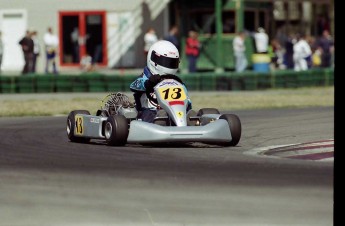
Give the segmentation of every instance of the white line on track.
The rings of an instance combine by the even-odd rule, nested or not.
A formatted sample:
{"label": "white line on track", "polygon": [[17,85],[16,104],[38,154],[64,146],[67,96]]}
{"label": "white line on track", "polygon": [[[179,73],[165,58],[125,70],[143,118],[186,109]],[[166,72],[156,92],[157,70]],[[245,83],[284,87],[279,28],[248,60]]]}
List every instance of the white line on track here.
{"label": "white line on track", "polygon": [[[314,142],[300,143],[296,144],[278,145],[270,146],[257,148],[244,152],[244,154],[258,156],[262,157],[277,158],[294,158],[294,159],[298,158],[306,160],[323,161],[334,161],[334,157],[327,156],[327,152],[329,155],[333,155],[334,149],[334,142],[333,138],[328,140],[318,141]],[[312,159],[314,154],[319,155],[326,154],[325,157],[319,157],[319,159]],[[312,157],[308,158],[309,154]]]}

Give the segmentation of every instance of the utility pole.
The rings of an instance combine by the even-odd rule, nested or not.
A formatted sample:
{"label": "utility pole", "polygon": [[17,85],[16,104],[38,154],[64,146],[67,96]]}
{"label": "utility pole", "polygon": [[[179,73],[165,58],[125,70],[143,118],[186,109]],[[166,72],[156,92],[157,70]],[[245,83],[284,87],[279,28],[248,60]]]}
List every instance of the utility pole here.
{"label": "utility pole", "polygon": [[223,35],[223,31],[222,26],[223,28],[222,21],[222,0],[216,0],[215,3],[216,24],[216,47],[217,45],[216,54],[216,65],[215,72],[218,73],[224,72],[223,55],[224,52],[223,47],[223,43],[222,45],[223,40],[222,35]]}
{"label": "utility pole", "polygon": [[236,33],[240,32],[238,31],[243,31],[244,27],[244,21],[243,23],[244,17],[244,8],[243,4],[244,4],[243,0],[236,0],[236,6],[235,4],[236,12]]}

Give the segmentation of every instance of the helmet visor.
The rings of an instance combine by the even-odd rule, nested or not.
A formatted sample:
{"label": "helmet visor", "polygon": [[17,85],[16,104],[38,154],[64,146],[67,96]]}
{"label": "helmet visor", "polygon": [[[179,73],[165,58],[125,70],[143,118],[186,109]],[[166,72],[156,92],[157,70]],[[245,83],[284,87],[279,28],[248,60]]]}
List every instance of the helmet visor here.
{"label": "helmet visor", "polygon": [[151,58],[151,60],[157,64],[167,68],[173,69],[177,69],[179,64],[179,58],[172,58],[157,54],[155,51],[152,51]]}

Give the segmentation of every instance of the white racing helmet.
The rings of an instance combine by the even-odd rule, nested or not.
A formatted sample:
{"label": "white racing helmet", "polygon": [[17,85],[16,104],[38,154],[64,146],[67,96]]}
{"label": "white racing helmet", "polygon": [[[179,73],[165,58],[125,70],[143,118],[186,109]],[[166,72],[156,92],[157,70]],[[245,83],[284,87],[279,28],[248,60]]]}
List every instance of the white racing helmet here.
{"label": "white racing helmet", "polygon": [[161,75],[168,74],[176,75],[179,65],[179,52],[175,45],[168,41],[164,40],[160,40],[152,45],[149,50],[147,57],[147,65],[152,74],[157,74]]}

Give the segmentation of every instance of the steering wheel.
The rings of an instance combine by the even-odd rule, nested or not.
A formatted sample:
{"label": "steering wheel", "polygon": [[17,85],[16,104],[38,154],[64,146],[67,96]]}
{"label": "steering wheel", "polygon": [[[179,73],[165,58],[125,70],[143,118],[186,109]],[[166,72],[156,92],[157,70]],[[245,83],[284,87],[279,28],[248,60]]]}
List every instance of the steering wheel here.
{"label": "steering wheel", "polygon": [[[159,105],[158,104],[158,102],[153,91],[153,89],[146,89],[146,91],[145,92],[148,99],[155,104]],[[161,78],[159,82],[160,82],[166,79],[173,79],[177,81],[182,84],[184,84],[181,79],[181,78],[178,77],[178,76],[170,74],[160,75]]]}
{"label": "steering wheel", "polygon": [[152,90],[146,90],[146,95],[150,102],[151,102],[155,105],[158,105],[158,102],[156,96],[155,98],[155,94],[156,93],[152,92]]}

